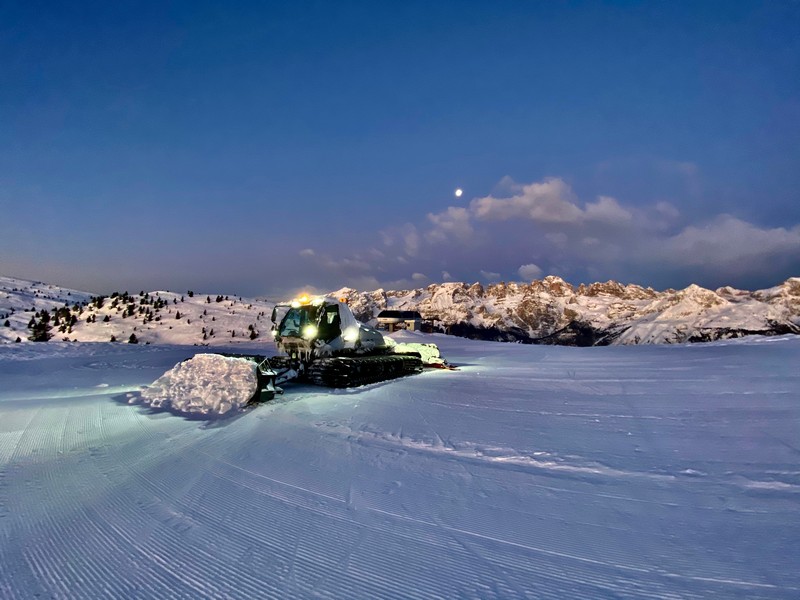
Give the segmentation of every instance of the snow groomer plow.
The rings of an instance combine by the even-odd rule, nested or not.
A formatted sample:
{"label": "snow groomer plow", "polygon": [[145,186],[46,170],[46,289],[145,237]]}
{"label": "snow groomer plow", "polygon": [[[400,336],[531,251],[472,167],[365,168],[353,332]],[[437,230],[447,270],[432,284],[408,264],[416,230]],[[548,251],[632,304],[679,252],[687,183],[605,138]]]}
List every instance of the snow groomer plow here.
{"label": "snow groomer plow", "polygon": [[165,408],[180,413],[220,414],[249,405],[270,400],[283,392],[282,385],[295,380],[333,388],[350,388],[419,373],[426,367],[453,368],[439,356],[439,348],[435,344],[399,343],[358,321],[345,301],[322,297],[313,299],[302,296],[292,302],[275,306],[272,312],[272,333],[280,355],[272,356],[249,354],[199,354],[177,365],[140,393],[137,399],[155,408]]}
{"label": "snow groomer plow", "polygon": [[346,301],[322,297],[312,299],[305,295],[289,303],[276,305],[272,312],[272,332],[278,349],[282,354],[274,357],[240,356],[256,361],[259,374],[259,392],[254,400],[267,400],[281,391],[280,385],[293,380],[306,381],[317,385],[336,388],[354,387],[420,373],[425,366],[448,367],[434,344],[398,344],[375,329],[358,321]]}

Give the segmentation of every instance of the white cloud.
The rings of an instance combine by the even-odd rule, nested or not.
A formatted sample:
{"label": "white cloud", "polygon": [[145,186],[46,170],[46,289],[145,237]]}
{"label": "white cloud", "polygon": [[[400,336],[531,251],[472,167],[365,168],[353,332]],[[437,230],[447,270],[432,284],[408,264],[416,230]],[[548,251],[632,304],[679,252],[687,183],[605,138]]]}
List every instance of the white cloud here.
{"label": "white cloud", "polygon": [[[431,227],[424,235],[424,240],[432,244],[439,244],[450,241],[465,242],[474,242],[477,226],[482,223],[514,221],[521,223],[531,223],[545,230],[543,234],[554,244],[561,246],[567,243],[566,233],[558,229],[585,227],[593,225],[622,228],[629,227],[634,219],[634,211],[623,206],[615,199],[609,196],[600,196],[594,201],[581,206],[569,185],[561,179],[554,178],[519,186],[506,176],[498,187],[502,189],[512,190],[513,195],[509,197],[488,196],[472,200],[468,207],[451,206],[439,213],[431,213],[426,216]],[[412,245],[414,251],[419,252],[419,245]]]}
{"label": "white cloud", "polygon": [[421,239],[416,227],[408,223],[402,230],[402,237],[406,254],[413,257],[418,254],[420,247]]}
{"label": "white cloud", "polygon": [[451,275],[448,271],[444,270],[441,274],[442,276],[442,280],[445,281],[450,281],[453,279]]}
{"label": "white cloud", "polygon": [[510,176],[506,175],[495,185],[490,194],[497,197],[507,197],[521,193],[523,189],[523,185],[517,183]]}
{"label": "white cloud", "polygon": [[305,248],[307,249],[304,249],[299,252],[300,256],[307,257],[313,257],[315,254],[314,250],[309,248]]}
{"label": "white cloud", "polygon": [[656,203],[655,207],[656,211],[665,217],[671,219],[675,219],[680,216],[680,212],[675,206],[668,202],[664,201],[661,201]]}
{"label": "white cloud", "polygon": [[521,278],[525,281],[532,281],[540,278],[543,272],[541,268],[538,265],[531,263],[519,267],[518,272]]}
{"label": "white cloud", "polygon": [[703,266],[734,267],[738,270],[759,268],[767,265],[772,258],[778,255],[800,256],[800,224],[789,230],[783,227],[767,229],[762,228],[728,215],[720,215],[704,226],[688,226],[678,234],[661,242],[662,257],[674,264]]}
{"label": "white cloud", "polygon": [[585,215],[586,219],[604,223],[615,224],[625,223],[631,221],[633,216],[631,212],[621,206],[614,198],[606,196],[599,196],[596,202],[586,204]]}
{"label": "white cloud", "polygon": [[449,238],[453,238],[464,241],[468,240],[473,234],[473,228],[470,221],[470,213],[466,208],[450,206],[444,212],[436,214],[429,213],[427,217],[434,227],[427,234],[427,240],[433,243],[444,242]]}
{"label": "white cloud", "polygon": [[480,270],[480,274],[483,279],[489,282],[494,282],[499,281],[501,276],[500,273],[492,272],[490,271]]}
{"label": "white cloud", "polygon": [[406,223],[402,225],[383,230],[379,232],[384,245],[392,249],[397,245],[401,245],[405,254],[409,256],[416,256],[418,252],[422,241],[416,226],[410,223]]}
{"label": "white cloud", "polygon": [[551,178],[539,183],[532,183],[524,186],[513,196],[509,198],[497,198],[490,196],[473,200],[470,204],[470,211],[476,219],[489,221],[494,220],[502,221],[521,218],[546,223],[567,223],[581,220],[583,212],[572,200],[573,195],[569,186],[562,180],[558,178]]}
{"label": "white cloud", "polygon": [[426,275],[421,273],[416,272],[414,273],[413,273],[411,277],[412,281],[419,282],[427,281],[429,279]]}

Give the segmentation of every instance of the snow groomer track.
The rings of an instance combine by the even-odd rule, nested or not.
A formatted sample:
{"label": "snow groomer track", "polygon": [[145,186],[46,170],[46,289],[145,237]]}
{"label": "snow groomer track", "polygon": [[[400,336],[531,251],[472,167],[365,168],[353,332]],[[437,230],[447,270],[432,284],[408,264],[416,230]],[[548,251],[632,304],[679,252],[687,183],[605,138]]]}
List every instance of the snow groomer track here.
{"label": "snow groomer track", "polygon": [[282,398],[231,417],[197,421],[127,403],[126,397],[198,349],[104,344],[19,344],[0,347],[0,598],[798,598],[800,588],[800,338],[754,338],[729,344],[581,349],[477,342],[436,336],[435,341],[460,371],[434,371],[359,388],[331,391],[308,385],[290,386]]}

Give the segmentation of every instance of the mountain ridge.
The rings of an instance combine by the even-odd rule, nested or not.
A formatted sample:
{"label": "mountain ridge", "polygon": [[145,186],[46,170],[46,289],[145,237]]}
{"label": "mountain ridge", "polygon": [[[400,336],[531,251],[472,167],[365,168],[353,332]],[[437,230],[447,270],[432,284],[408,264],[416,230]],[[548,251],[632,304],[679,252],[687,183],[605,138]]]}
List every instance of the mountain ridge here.
{"label": "mountain ridge", "polygon": [[[384,290],[360,291],[345,287],[328,295],[347,299],[359,319],[374,324],[379,311],[387,309],[416,310],[433,322],[434,329],[465,337],[512,342],[585,346],[616,344],[629,345],[698,342],[754,335],[800,334],[800,277],[793,277],[771,288],[753,291],[741,290],[727,286],[712,290],[693,284],[683,289],[659,291],[635,284],[623,284],[613,280],[575,286],[552,275],[526,283],[515,282],[490,284],[452,282],[438,283],[410,290]],[[0,277],[0,343],[27,341],[37,336],[58,341],[106,341],[211,345],[256,342],[269,334],[272,302],[262,299],[163,291],[113,294],[101,296],[37,282]]]}
{"label": "mountain ridge", "polygon": [[722,339],[747,335],[774,335],[800,332],[800,278],[793,277],[774,287],[754,292],[727,287],[711,290],[692,284],[681,290],[668,289],[660,292],[648,287],[611,281],[574,286],[559,277],[551,275],[528,284],[512,282],[484,285],[448,282],[411,290],[359,292],[350,288],[343,288],[334,293],[338,296],[346,297],[359,318],[368,319],[385,309],[418,310],[425,319],[435,319],[443,326],[468,337],[537,343],[561,343],[573,345],[676,343]]}

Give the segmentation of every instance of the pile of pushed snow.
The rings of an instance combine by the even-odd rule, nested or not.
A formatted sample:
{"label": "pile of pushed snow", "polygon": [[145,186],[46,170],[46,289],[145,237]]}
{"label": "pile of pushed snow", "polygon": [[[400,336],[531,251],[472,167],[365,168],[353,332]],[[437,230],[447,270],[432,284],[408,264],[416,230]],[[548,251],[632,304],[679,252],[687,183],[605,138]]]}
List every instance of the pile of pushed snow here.
{"label": "pile of pushed snow", "polygon": [[199,354],[188,360],[178,364],[141,392],[140,399],[149,406],[163,408],[174,412],[192,414],[221,415],[233,410],[241,409],[255,396],[258,387],[255,363],[246,359],[227,357],[214,354]]}
{"label": "pile of pushed snow", "polygon": [[393,352],[398,354],[409,353],[419,353],[423,364],[431,366],[442,366],[446,365],[446,361],[440,356],[440,351],[437,345],[430,343],[397,343],[391,347]]}

